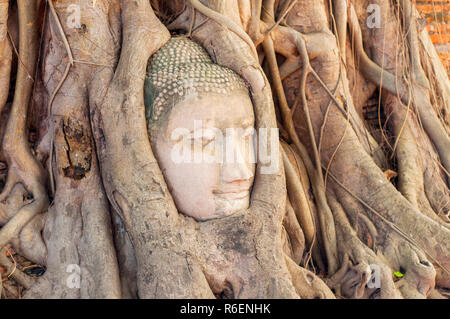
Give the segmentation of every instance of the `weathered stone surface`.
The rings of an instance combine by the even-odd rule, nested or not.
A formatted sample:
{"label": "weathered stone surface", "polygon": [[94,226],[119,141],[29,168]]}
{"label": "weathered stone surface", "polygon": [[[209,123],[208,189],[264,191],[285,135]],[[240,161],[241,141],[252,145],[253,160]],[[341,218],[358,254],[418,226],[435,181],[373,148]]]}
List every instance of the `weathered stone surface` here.
{"label": "weathered stone surface", "polygon": [[227,68],[214,64],[212,60],[204,48],[195,42],[185,37],[174,37],[167,44],[156,53],[148,63],[146,80],[145,85],[145,96],[146,114],[147,122],[156,121],[159,119],[168,106],[177,104],[176,102],[182,100],[184,96],[206,92],[222,93],[227,95],[236,90],[241,90],[248,91],[244,81],[233,71]]}

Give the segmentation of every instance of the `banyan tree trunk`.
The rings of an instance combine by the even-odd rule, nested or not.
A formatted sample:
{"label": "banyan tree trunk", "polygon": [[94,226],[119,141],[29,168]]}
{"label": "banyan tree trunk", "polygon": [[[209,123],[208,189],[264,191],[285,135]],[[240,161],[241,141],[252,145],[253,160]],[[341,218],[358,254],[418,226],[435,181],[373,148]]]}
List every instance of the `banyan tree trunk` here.
{"label": "banyan tree trunk", "polygon": [[[438,298],[443,288],[450,288],[449,122],[450,83],[432,43],[420,24],[414,0],[357,0],[170,0],[103,0],[91,1],[0,0],[0,225],[1,264],[9,268],[5,252],[9,246],[29,260],[47,268],[43,275],[35,279],[18,270],[12,278],[25,288],[26,298]],[[258,160],[249,209],[224,218],[199,221],[179,213],[150,145],[144,107],[144,83],[148,61],[170,38],[172,34],[184,34],[205,48],[215,63],[235,71],[247,84],[255,112],[255,129],[278,129],[280,142],[266,147],[277,153],[278,169],[272,174],[263,174],[264,162]],[[378,19],[379,25],[368,23],[369,19]]]}

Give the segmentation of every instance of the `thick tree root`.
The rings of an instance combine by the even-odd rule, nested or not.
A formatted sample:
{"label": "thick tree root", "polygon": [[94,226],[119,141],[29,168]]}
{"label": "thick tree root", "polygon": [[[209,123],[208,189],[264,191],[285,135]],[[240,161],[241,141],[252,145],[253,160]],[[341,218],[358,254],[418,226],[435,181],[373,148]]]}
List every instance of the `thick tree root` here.
{"label": "thick tree root", "polygon": [[[283,219],[283,227],[285,231],[287,244],[288,244],[289,252],[288,256],[298,265],[302,262],[302,259],[305,248],[305,240],[303,232],[300,226],[296,216],[293,208],[288,198],[286,200],[286,215]],[[284,249],[285,253],[287,251]]]}
{"label": "thick tree root", "polygon": [[312,246],[315,238],[315,227],[312,213],[310,209],[303,185],[300,184],[300,180],[297,174],[292,165],[290,160],[286,154],[286,148],[284,148],[283,157],[283,161],[285,169],[286,175],[286,182],[289,196],[292,200],[295,212],[302,228],[303,232],[305,232],[307,242],[309,246]]}
{"label": "thick tree root", "polygon": [[[6,184],[0,196],[0,201],[4,201],[17,183],[22,183],[32,197],[31,202],[21,207],[0,231],[0,247],[4,247],[8,242],[19,235],[25,225],[39,213],[44,212],[48,205],[48,199],[45,188],[46,175],[42,166],[34,157],[29,146],[26,125],[26,117],[33,84],[33,76],[35,72],[38,45],[37,38],[37,3],[29,4],[24,1],[18,1],[19,15],[19,30],[20,36],[19,51],[19,60],[17,76],[14,100],[3,140],[3,148],[8,166],[8,176]],[[21,238],[33,240],[37,235],[33,234]],[[31,228],[38,232],[39,230]]]}
{"label": "thick tree root", "polygon": [[[239,298],[257,297],[298,298],[285,263],[278,263],[284,258],[281,247],[281,226],[285,210],[285,195],[280,197],[284,190],[284,175],[281,169],[274,175],[262,174],[259,166],[253,191],[251,208],[247,211],[222,219],[199,223],[178,214],[153,156],[146,133],[142,95],[143,77],[136,78],[135,74],[144,74],[148,57],[167,40],[168,35],[153,15],[146,1],[141,1],[132,11],[127,2],[122,3],[122,15],[124,26],[124,39],[121,60],[104,99],[93,98],[93,127],[102,130],[93,130],[102,166],[103,178],[109,198],[121,216],[135,248],[138,271],[138,288],[140,297],[177,297],[212,297],[216,294]],[[216,22],[200,17],[195,21],[203,26],[199,28],[194,24],[193,37],[203,44],[218,64],[227,66],[242,75],[250,84],[255,110],[257,127],[274,128],[276,124],[272,98],[266,78],[248,46],[233,33],[224,29]],[[141,30],[162,30],[157,33],[136,33],[136,26]],[[207,6],[214,9],[221,8],[212,0]],[[116,124],[116,118],[122,119],[123,127]],[[117,163],[127,161],[126,167]],[[135,22],[129,25],[130,18]]]}
{"label": "thick tree root", "polygon": [[[45,214],[39,214],[23,227],[17,237],[12,238],[11,243],[13,247],[19,254],[32,261],[39,264],[44,265],[46,257],[46,247],[43,241],[41,234],[45,217]],[[4,203],[0,203],[0,225],[5,225],[14,215],[18,211],[25,205],[31,201],[26,199],[27,192],[21,184],[17,184],[10,193],[9,196]]]}
{"label": "thick tree root", "polygon": [[[409,61],[396,53],[401,25],[396,23],[390,0],[377,0],[388,26],[370,31],[357,20],[367,15],[365,1],[292,1],[288,0],[226,1],[212,0],[150,1],[161,16],[173,10],[178,16],[169,27],[183,31],[206,48],[215,62],[236,71],[248,84],[255,109],[256,128],[278,128],[287,143],[266,145],[271,152],[279,149],[278,168],[274,174],[264,174],[265,165],[259,161],[249,209],[225,218],[199,222],[178,213],[150,145],[144,111],[143,90],[147,61],[170,37],[169,32],[153,12],[148,0],[97,0],[94,5],[82,3],[82,28],[73,28],[60,22],[68,21],[70,0],[49,2],[48,27],[44,29],[42,69],[37,72],[37,7],[24,0],[19,0],[19,59],[14,101],[6,125],[0,158],[8,169],[7,180],[0,197],[0,249],[9,243],[22,255],[47,266],[47,272],[35,282],[21,272],[11,270],[11,264],[2,251],[0,262],[8,267],[8,274],[27,289],[27,298],[441,298],[440,287],[450,288],[450,242],[446,124],[437,114],[449,108],[449,84],[429,44],[415,26],[414,9],[409,0],[400,1],[407,34]],[[0,113],[4,113],[10,79],[12,54],[6,28],[9,1],[0,0]],[[28,106],[36,74],[42,78],[33,90],[43,101],[33,104],[33,111],[48,123],[34,123],[42,137],[36,153],[29,147],[27,127]],[[370,134],[361,109],[369,98],[380,91],[378,119],[380,128],[382,111],[387,119],[377,140]],[[41,165],[47,160],[54,203],[48,210],[47,173]],[[388,168],[398,171],[398,178],[390,181],[383,172]],[[412,67],[400,82],[401,70],[395,62]],[[316,264],[325,280],[310,271]],[[420,42],[428,55],[419,55]],[[355,46],[357,59],[352,56],[351,43]],[[347,37],[347,23],[354,37]],[[389,146],[387,155],[380,146]],[[355,86],[350,90],[348,77]],[[169,14],[161,20],[173,19]],[[437,103],[438,113],[431,105]],[[373,39],[365,44],[363,38]]]}
{"label": "thick tree root", "polygon": [[[414,113],[413,104],[403,105],[398,97],[388,93],[383,95],[382,99],[385,115],[388,120],[388,127],[394,134],[396,138],[391,148],[397,158],[398,168],[398,189],[416,208],[429,217],[448,227],[447,215],[449,210],[448,189],[446,182],[446,173],[440,165],[440,159],[427,135],[422,130],[419,119]],[[391,74],[401,73],[394,61],[401,61],[405,63],[405,58],[397,55],[396,51],[398,46],[398,31],[400,24],[395,18],[394,13],[390,11],[390,2],[383,0],[378,1],[386,20],[390,22],[385,24],[381,29],[367,29],[363,23],[361,30],[366,38],[370,32],[372,38],[376,41],[367,41],[364,45],[373,55],[374,62],[383,66]],[[360,13],[365,11],[365,6],[358,3],[355,8]],[[447,83],[448,79],[441,82]],[[448,96],[444,93],[443,97]]]}
{"label": "thick tree root", "polygon": [[329,287],[319,278],[315,274],[310,271],[300,267],[295,263],[286,255],[285,260],[288,268],[291,274],[294,285],[296,289],[297,294],[303,299],[334,299],[335,297]]}
{"label": "thick tree root", "polygon": [[17,265],[10,261],[6,254],[9,250],[5,247],[0,250],[0,265],[6,267],[6,273],[8,277],[11,277],[19,284],[26,289],[28,289],[33,286],[34,282],[34,279],[30,277],[17,268]]}
{"label": "thick tree root", "polygon": [[434,144],[440,156],[440,160],[448,173],[450,170],[450,139],[444,127],[435,112],[431,104],[430,97],[430,85],[420,64],[420,60],[418,43],[417,26],[415,20],[415,9],[411,4],[410,0],[403,0],[401,1],[404,12],[404,18],[408,27],[407,37],[410,48],[410,56],[412,67],[412,86],[409,91],[403,83],[397,80],[393,74],[381,68],[367,56],[364,50],[361,32],[356,13],[352,5],[350,8],[349,17],[349,26],[354,36],[356,50],[361,61],[361,70],[368,79],[397,96],[401,98],[405,105],[414,104],[423,126],[428,135]]}
{"label": "thick tree root", "polygon": [[[44,58],[43,62],[45,70],[43,81],[49,94],[52,107],[43,106],[45,110],[50,110],[49,118],[52,122],[48,134],[55,135],[46,139],[54,141],[54,157],[51,157],[56,189],[53,206],[49,209],[44,231],[44,237],[47,243],[48,253],[46,264],[47,270],[43,277],[39,278],[39,283],[26,293],[27,298],[121,298],[120,278],[111,226],[110,207],[102,185],[92,133],[88,110],[88,97],[90,92],[85,85],[93,80],[92,64],[110,64],[111,56],[117,55],[117,45],[113,36],[119,36],[119,25],[115,23],[118,15],[114,10],[97,12],[91,7],[87,7],[83,14],[98,17],[100,13],[104,19],[93,19],[86,27],[113,50],[109,56],[105,56],[105,52],[94,51],[87,57],[78,50],[86,45],[85,38],[77,36],[78,30],[66,27],[62,31],[57,19],[53,19],[46,36],[61,40],[52,44],[52,49]],[[62,66],[69,45],[74,48],[74,58],[92,61],[90,65],[77,63],[65,77],[63,70],[54,70],[55,66]],[[67,20],[67,7],[70,2],[58,2],[54,15],[58,13],[63,21]],[[68,34],[69,42],[64,43],[64,32]],[[109,29],[104,28],[104,22],[108,21]],[[63,75],[63,82],[57,72]]]}
{"label": "thick tree root", "polygon": [[[354,230],[349,224],[342,207],[338,202],[332,193],[328,197],[335,216],[339,247],[343,260],[342,267],[340,271],[331,279],[330,284],[343,296],[349,298],[401,298],[401,294],[397,290],[392,280],[392,271],[386,264],[383,259],[379,257],[370,249],[360,241]],[[378,273],[379,286],[367,287],[367,284],[371,278],[372,271],[370,265],[376,265]]]}
{"label": "thick tree root", "polygon": [[[448,229],[448,215],[449,207],[448,196],[449,192],[446,183],[446,173],[440,165],[438,156],[426,134],[422,132],[420,125],[418,121],[409,106],[401,106],[399,100],[389,93],[384,99],[386,117],[390,119],[389,124],[396,137],[394,148],[399,167],[399,176],[398,187],[401,193],[422,213]],[[373,52],[373,58],[375,62],[386,67],[387,71],[393,74],[398,72],[393,62],[397,60],[403,61],[403,57],[396,57],[394,52],[396,51],[399,24],[389,9],[390,5],[388,1],[380,0],[379,3],[385,15],[384,19],[393,22],[387,24],[380,29],[368,30],[361,28],[365,35],[371,33],[376,40],[365,43],[366,48]],[[438,285],[448,286],[448,280],[449,274],[437,267],[437,281]],[[442,65],[434,64],[434,75],[442,74]],[[423,73],[420,66],[416,65],[414,73]],[[446,98],[445,89],[441,87],[441,92]],[[363,8],[356,6],[358,12],[363,12]],[[409,41],[416,41],[412,34]],[[448,83],[448,80],[443,80],[441,75],[442,83]],[[429,48],[429,56],[433,56]],[[428,110],[432,110],[431,106],[427,106]]]}
{"label": "thick tree root", "polygon": [[319,155],[313,130],[311,125],[308,107],[306,100],[305,90],[306,80],[310,70],[309,60],[304,41],[298,33],[295,41],[298,50],[301,54],[304,66],[300,86],[300,94],[302,102],[304,114],[307,119],[310,142],[313,146],[314,164],[310,158],[306,149],[299,139],[295,131],[292,119],[292,112],[288,106],[282,85],[281,79],[277,65],[274,47],[272,39],[268,38],[263,41],[263,45],[266,57],[269,62],[272,80],[274,84],[276,92],[277,92],[284,124],[287,128],[291,139],[292,139],[297,150],[301,155],[306,166],[310,177],[313,181],[313,189],[316,197],[319,213],[319,218],[326,255],[329,269],[328,270],[332,275],[337,269],[337,253],[334,224],[331,211],[327,204],[324,189],[322,172]]}
{"label": "thick tree root", "polygon": [[[402,235],[397,241],[407,241],[408,245],[403,246],[412,253],[406,253],[411,261],[417,269],[413,256],[419,254],[422,249],[447,270],[448,256],[441,249],[444,242],[448,242],[448,232],[446,228],[426,218],[402,197],[388,181],[361,145],[363,141],[357,136],[353,130],[347,132],[344,139],[340,138],[346,130],[345,119],[341,111],[334,106],[327,111],[327,124],[323,132],[323,141],[327,141],[322,148],[322,163],[328,163],[333,158],[330,170],[339,181],[344,184],[361,199],[368,203],[390,223],[395,223],[404,233],[408,234],[408,239]],[[326,106],[328,101],[322,98],[324,95],[322,86],[312,81],[309,85],[310,91],[310,100],[315,102],[310,107],[312,120],[315,132],[319,132],[319,126],[323,121]],[[337,75],[335,66],[339,63],[336,55],[330,54],[319,59],[321,68],[319,74],[325,83],[333,83]],[[346,198],[353,197],[337,185],[336,194],[338,201],[343,205],[343,209],[351,215],[355,215],[360,208],[361,203],[351,204]],[[430,279],[433,275],[417,275],[416,279],[425,287],[418,292],[423,296],[427,294],[432,286]],[[375,225],[378,232],[383,231],[398,235],[396,229],[386,229],[387,225],[382,225],[383,221],[379,221],[377,216],[369,213],[369,218]],[[299,116],[294,114],[299,137],[308,129],[305,121]],[[394,256],[390,256],[389,261],[384,263],[385,267],[385,280],[392,282],[392,274],[387,265],[394,264]],[[295,85],[286,80],[288,95],[288,101],[293,103],[295,99],[289,93],[289,87]],[[291,21],[294,25],[299,20],[293,11]],[[364,248],[365,252],[359,254],[363,256],[369,254],[370,249]],[[345,240],[346,245],[351,247],[352,240]],[[342,254],[348,252],[349,248],[342,248]],[[428,241],[429,237],[434,236],[436,240]],[[388,295],[394,296],[399,294],[390,292]],[[387,291],[392,291],[392,283]],[[357,245],[364,247],[363,242]],[[346,101],[352,100],[347,96]],[[370,264],[360,258],[362,262]],[[350,200],[355,202],[355,197]],[[413,230],[410,225],[415,225]],[[371,262],[375,262],[374,256]],[[400,210],[403,212],[400,217]],[[363,205],[363,209],[368,209]],[[362,276],[358,278],[366,278]],[[405,292],[405,296],[409,294]]]}
{"label": "thick tree root", "polygon": [[8,96],[9,91],[10,77],[12,58],[12,52],[7,33],[8,9],[9,0],[1,0],[0,3],[0,68],[0,114],[3,112]]}
{"label": "thick tree root", "polygon": [[121,284],[121,297],[125,299],[136,299],[138,295],[137,282],[137,265],[135,253],[131,240],[119,215],[115,211],[112,215],[112,221],[114,233],[114,245],[116,249],[119,268],[119,272]]}

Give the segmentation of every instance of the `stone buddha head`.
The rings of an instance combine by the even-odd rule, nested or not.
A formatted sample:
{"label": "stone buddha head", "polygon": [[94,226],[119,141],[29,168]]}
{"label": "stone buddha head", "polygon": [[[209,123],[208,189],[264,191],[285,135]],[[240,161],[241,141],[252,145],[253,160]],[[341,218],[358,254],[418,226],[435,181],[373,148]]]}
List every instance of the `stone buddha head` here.
{"label": "stone buddha head", "polygon": [[208,54],[200,45],[185,37],[177,37],[172,39],[152,57],[148,64],[145,91],[146,116],[151,145],[179,212],[201,221],[228,216],[238,211],[248,208],[255,170],[254,149],[254,126],[255,122],[252,102],[247,88],[243,80],[231,70],[214,64]]}

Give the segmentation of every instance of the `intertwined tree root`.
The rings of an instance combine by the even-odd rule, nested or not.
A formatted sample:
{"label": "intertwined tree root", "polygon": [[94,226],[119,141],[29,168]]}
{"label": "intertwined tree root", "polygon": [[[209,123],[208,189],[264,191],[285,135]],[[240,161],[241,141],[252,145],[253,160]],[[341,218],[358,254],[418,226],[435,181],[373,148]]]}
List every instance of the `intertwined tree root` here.
{"label": "intertwined tree root", "polygon": [[0,202],[4,201],[10,194],[14,194],[13,189],[20,183],[26,188],[28,200],[15,213],[8,212],[9,221],[0,229],[0,247],[3,247],[21,233],[26,232],[20,239],[21,250],[28,256],[40,262],[44,262],[45,248],[40,235],[42,223],[29,223],[37,214],[45,212],[49,203],[45,185],[47,176],[41,164],[35,158],[29,145],[26,125],[28,104],[31,98],[37,61],[38,41],[37,27],[38,11],[37,4],[32,5],[22,1],[18,1],[19,33],[19,53],[14,98],[5,131],[2,145],[5,158],[8,168],[8,174],[6,183],[0,195]]}
{"label": "intertwined tree root", "polygon": [[[363,22],[367,15],[365,1],[309,1],[271,0],[208,1],[105,0],[81,4],[82,26],[71,28],[65,22],[70,18],[69,1],[41,2],[31,5],[26,0],[17,0],[19,39],[14,97],[4,128],[0,160],[6,162],[8,176],[0,197],[0,249],[11,243],[26,257],[47,267],[47,272],[35,282],[18,272],[16,280],[27,288],[26,297],[95,298],[335,298],[424,298],[438,295],[434,286],[450,288],[450,242],[448,188],[448,127],[432,104],[448,111],[449,83],[425,36],[416,29],[415,10],[409,0],[401,0],[396,12],[388,0],[374,0],[382,9],[384,27],[370,30]],[[170,39],[169,30],[183,31],[206,48],[215,62],[236,71],[249,85],[258,128],[279,128],[282,144],[276,146],[280,168],[274,175],[262,174],[259,161],[249,210],[228,217],[199,223],[178,213],[151,148],[144,115],[143,88],[147,60]],[[6,113],[15,41],[7,32],[8,1],[0,0],[0,112]],[[379,115],[384,112],[387,122],[380,135],[375,135],[362,116],[362,109],[375,91],[381,95]],[[29,147],[28,127],[36,127],[40,137],[37,148]],[[396,169],[399,177],[393,183],[385,178],[387,169]],[[80,277],[79,289],[67,281],[73,271]],[[379,271],[380,287],[371,286],[373,268]],[[399,53],[400,31],[407,34],[403,52]],[[43,24],[41,45],[39,49],[39,24]],[[402,272],[403,278],[396,280],[393,272]],[[29,112],[40,117],[26,119]],[[402,29],[400,18],[409,31]]]}

